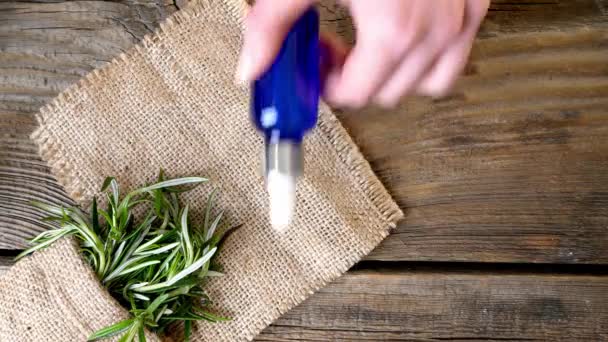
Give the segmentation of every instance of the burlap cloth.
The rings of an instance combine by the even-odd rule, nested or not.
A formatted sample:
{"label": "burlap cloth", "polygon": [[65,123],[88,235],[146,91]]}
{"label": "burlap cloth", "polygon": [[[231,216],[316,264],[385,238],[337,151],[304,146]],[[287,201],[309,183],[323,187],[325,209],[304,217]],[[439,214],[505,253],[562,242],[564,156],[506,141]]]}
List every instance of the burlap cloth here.
{"label": "burlap cloth", "polygon": [[[88,204],[107,174],[117,176],[123,186],[134,187],[153,180],[159,169],[164,168],[170,176],[203,175],[211,178],[221,191],[218,206],[227,210],[230,222],[244,226],[229,238],[219,258],[226,275],[211,282],[207,289],[220,311],[232,317],[232,321],[216,324],[200,323],[194,333],[194,341],[232,341],[249,340],[282,314],[344,272],[385,238],[402,214],[337,119],[325,105],[321,106],[318,126],[305,143],[306,176],[299,181],[297,211],[293,225],[284,233],[273,232],[268,222],[268,201],[261,172],[262,139],[253,129],[249,119],[249,89],[234,85],[234,72],[241,39],[241,20],[246,5],[238,0],[205,0],[175,14],[152,36],[102,69],[95,71],[43,108],[38,117],[40,126],[33,136],[54,174],[73,199],[84,205]],[[79,255],[75,243],[64,241],[50,249],[27,258],[15,266],[0,282],[0,341],[81,341],[95,330],[125,317],[127,312],[105,293]],[[202,186],[188,195],[194,213],[201,213],[211,186]]]}
{"label": "burlap cloth", "polygon": [[[81,256],[75,241],[64,238],[51,247],[22,260],[0,279],[0,342],[15,341],[85,341],[91,333],[124,319],[129,318],[129,313],[102,287],[95,274]],[[152,342],[159,341],[158,337],[148,332],[147,341]]]}

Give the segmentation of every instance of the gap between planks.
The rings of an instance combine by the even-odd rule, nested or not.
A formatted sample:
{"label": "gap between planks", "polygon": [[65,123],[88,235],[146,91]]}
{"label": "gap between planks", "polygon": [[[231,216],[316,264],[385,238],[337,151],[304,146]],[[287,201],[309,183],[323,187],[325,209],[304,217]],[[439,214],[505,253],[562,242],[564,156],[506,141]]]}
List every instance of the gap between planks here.
{"label": "gap between planks", "polygon": [[[255,341],[318,341],[341,340],[376,341],[380,340],[455,341],[477,340],[542,341],[600,341],[608,335],[608,278],[605,271],[600,275],[584,274],[574,269],[569,273],[544,273],[529,269],[493,269],[496,265],[485,265],[483,270],[440,266],[435,263],[405,267],[402,262],[398,267],[388,267],[355,269],[348,272],[281,317],[258,336]],[[10,259],[0,256],[0,272],[7,269]],[[485,272],[486,266],[491,272]]]}
{"label": "gap between planks", "polygon": [[399,341],[468,341],[472,340],[545,341],[600,341],[606,338],[608,331],[608,277],[600,276],[479,274],[467,272],[433,272],[423,273],[404,271],[382,271],[362,270],[348,273],[283,316],[258,336],[257,341],[318,341],[341,340],[374,341],[384,340]]}

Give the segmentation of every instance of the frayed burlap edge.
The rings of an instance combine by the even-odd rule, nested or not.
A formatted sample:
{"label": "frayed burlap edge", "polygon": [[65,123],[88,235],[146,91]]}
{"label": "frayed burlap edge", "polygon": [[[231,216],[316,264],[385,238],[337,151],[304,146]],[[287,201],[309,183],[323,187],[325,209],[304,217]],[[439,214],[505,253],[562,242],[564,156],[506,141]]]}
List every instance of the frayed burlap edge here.
{"label": "frayed burlap edge", "polygon": [[[78,96],[79,92],[90,84],[98,82],[102,82],[107,70],[137,54],[141,54],[144,49],[153,44],[164,35],[169,27],[182,24],[188,20],[196,18],[204,11],[206,6],[212,6],[214,2],[221,1],[229,6],[233,15],[241,22],[248,8],[246,0],[205,0],[197,3],[175,13],[164,21],[154,33],[146,35],[140,43],[126,52],[122,53],[106,65],[91,72],[75,84],[69,87],[48,104],[42,107],[36,117],[39,126],[30,136],[39,147],[40,156],[49,164],[52,172],[71,198],[80,203],[85,197],[85,188],[78,176],[77,171],[72,168],[70,159],[60,153],[61,143],[50,134],[44,124],[54,108],[69,106]],[[332,118],[325,121],[320,117],[318,128],[323,132],[323,136],[335,146],[343,163],[350,168],[359,180],[359,184],[392,229],[404,214],[392,200],[390,195],[374,174],[371,168],[341,124],[337,119]]]}
{"label": "frayed burlap edge", "polygon": [[[98,184],[84,184],[72,166],[73,161],[61,153],[61,143],[49,131],[45,124],[52,116],[54,108],[62,108],[70,105],[80,96],[80,92],[91,84],[102,82],[108,70],[114,66],[142,53],[147,48],[166,35],[169,28],[184,24],[200,16],[207,6],[222,3],[230,8],[231,13],[241,24],[248,7],[244,0],[202,0],[174,14],[161,24],[155,33],[145,36],[141,42],[133,48],[117,57],[103,67],[93,71],[42,108],[36,118],[40,126],[32,133],[31,137],[39,147],[40,155],[49,165],[52,172],[71,198],[81,204],[95,194],[86,189],[98,189]],[[373,172],[369,164],[344,128],[326,105],[321,105],[321,111],[328,111],[331,115],[320,115],[318,125],[321,136],[334,146],[341,161],[350,170],[357,180],[358,185],[389,228],[394,228],[399,220],[403,218],[403,213]],[[250,341],[263,329],[287,311],[300,303],[316,291],[325,286],[345,272],[363,257],[368,254],[385,238],[389,235],[389,229],[370,230],[368,237],[370,241],[369,247],[361,249],[337,266],[338,271],[323,275],[323,281],[315,285],[299,289],[286,305],[282,305],[277,310],[262,318],[260,322],[246,337]],[[196,335],[193,340],[199,340]]]}
{"label": "frayed burlap edge", "polygon": [[[44,329],[44,333],[50,333],[45,337],[62,338],[74,337],[73,333],[85,336],[121,320],[131,317],[129,311],[120,304],[107,290],[102,284],[90,265],[81,254],[78,240],[72,237],[63,237],[50,246],[20,260],[7,272],[0,277],[0,293],[7,294],[19,292],[21,297],[8,296],[1,304],[10,307],[15,305],[23,309],[32,311],[51,310],[53,315],[61,315],[63,319],[69,322],[69,327],[62,331],[62,326],[49,326],[46,320],[42,322],[17,320],[10,323],[11,338],[21,340],[25,337],[20,335],[25,325],[31,326],[33,330]],[[40,293],[22,283],[32,280],[23,278],[33,272],[38,273],[45,279],[43,288],[51,295],[53,306],[50,310],[48,305],[37,306],[35,301],[40,301],[44,296],[40,297]],[[160,337],[146,328],[145,332],[146,340],[152,342],[161,341]],[[172,338],[166,337],[162,341],[171,342]],[[117,342],[119,336],[109,339]],[[25,300],[23,296],[32,296]]]}
{"label": "frayed burlap edge", "polygon": [[70,106],[84,89],[92,84],[102,82],[108,71],[116,65],[122,63],[135,56],[141,54],[148,47],[167,34],[168,28],[180,25],[189,20],[199,17],[207,6],[213,6],[216,2],[221,2],[227,5],[235,17],[241,22],[248,7],[247,3],[243,0],[201,0],[173,14],[160,24],[154,32],[144,36],[142,41],[127,51],[120,54],[105,65],[92,71],[77,82],[69,87],[40,109],[36,117],[38,128],[34,130],[30,137],[37,145],[42,159],[48,163],[53,174],[72,199],[81,204],[87,198],[92,198],[93,194],[87,192],[86,187],[78,176],[78,172],[72,168],[73,162],[66,156],[61,154],[61,142],[51,135],[45,124],[52,115],[54,108],[62,108]]}

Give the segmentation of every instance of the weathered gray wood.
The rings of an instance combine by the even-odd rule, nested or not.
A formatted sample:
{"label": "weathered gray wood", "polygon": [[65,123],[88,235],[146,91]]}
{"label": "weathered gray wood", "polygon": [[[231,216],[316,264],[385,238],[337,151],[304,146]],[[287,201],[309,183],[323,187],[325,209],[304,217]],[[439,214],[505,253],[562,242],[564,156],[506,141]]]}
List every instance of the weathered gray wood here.
{"label": "weathered gray wood", "polygon": [[[345,112],[340,117],[380,177],[406,212],[406,218],[391,236],[366,259],[371,260],[426,260],[504,262],[605,263],[608,259],[608,207],[606,203],[608,199],[608,118],[606,110],[608,102],[608,1],[510,1],[492,1],[490,11],[477,40],[466,76],[450,96],[440,100],[408,98],[402,111],[381,111],[370,109],[357,113]],[[342,12],[328,6],[328,11],[338,18],[330,27],[346,33]]]}
{"label": "weathered gray wood", "polygon": [[99,67],[130,47],[146,34],[151,33],[161,20],[176,9],[170,0],[154,0],[144,1],[130,0],[117,2],[97,1],[56,1],[48,2],[10,1],[0,2],[0,249],[24,248],[24,241],[47,227],[40,222],[41,215],[28,204],[32,199],[67,205],[70,201],[51,175],[47,166],[38,156],[36,147],[28,138],[35,125],[34,114],[42,105],[92,70]]}
{"label": "weathered gray wood", "polygon": [[314,295],[301,305],[290,311],[262,333],[255,341],[470,341],[474,340],[497,341],[604,341],[608,338],[608,278],[596,276],[552,276],[528,274],[491,274],[416,272],[381,272],[360,271],[347,274]]}
{"label": "weathered gray wood", "polygon": [[546,15],[546,27],[540,26],[538,16],[530,16],[529,29],[510,30],[507,18],[492,14],[475,46],[467,73],[451,96],[441,100],[409,99],[401,112],[368,110],[360,113],[344,113],[341,118],[377,173],[407,213],[397,230],[367,259],[384,260],[422,260],[583,263],[606,263],[608,259],[608,92],[608,16],[601,22],[574,19],[566,24],[569,12],[552,15],[550,11]]}
{"label": "weathered gray wood", "polygon": [[[368,260],[443,260],[527,262],[600,263],[608,262],[608,124],[607,1],[495,1],[474,52],[468,74],[450,98],[439,100],[409,99],[405,113],[342,113],[342,120],[407,214],[405,221]],[[259,335],[259,341],[398,340],[444,341],[489,340],[603,341],[608,339],[608,278],[604,276],[456,272],[413,269],[350,272],[293,310]],[[61,90],[136,43],[176,7],[170,0],[142,1],[10,1],[0,2],[0,249],[23,249],[25,239],[44,229],[39,214],[26,204],[32,199],[59,203],[70,203],[27,137],[34,127],[33,113]],[[13,264],[12,257],[0,257],[0,276]],[[340,22],[333,24],[342,33],[345,29]]]}
{"label": "weathered gray wood", "polygon": [[[494,1],[491,12],[477,42],[468,74],[451,97],[441,100],[409,99],[405,111],[376,113],[343,113],[341,118],[380,177],[406,212],[406,218],[394,233],[367,259],[384,260],[443,260],[516,262],[605,263],[608,259],[608,180],[608,118],[605,114],[608,102],[608,36],[605,1]],[[0,20],[10,25],[0,25],[0,249],[19,249],[25,247],[24,240],[45,228],[38,223],[40,216],[26,204],[34,198],[63,204],[69,202],[37,156],[35,146],[26,138],[35,125],[31,114],[60,90],[130,46],[153,28],[158,20],[174,9],[173,5],[157,6],[161,1],[135,2],[72,1],[52,3],[0,2]],[[339,23],[334,23],[341,32],[346,29]]]}
{"label": "weathered gray wood", "polygon": [[[365,270],[349,272],[286,314],[257,337],[256,341],[466,341],[472,340],[505,341],[605,341],[608,337],[608,276],[496,273],[485,274],[463,271],[415,269],[408,271],[383,270],[373,271]],[[6,257],[0,257],[0,277],[12,260]]]}

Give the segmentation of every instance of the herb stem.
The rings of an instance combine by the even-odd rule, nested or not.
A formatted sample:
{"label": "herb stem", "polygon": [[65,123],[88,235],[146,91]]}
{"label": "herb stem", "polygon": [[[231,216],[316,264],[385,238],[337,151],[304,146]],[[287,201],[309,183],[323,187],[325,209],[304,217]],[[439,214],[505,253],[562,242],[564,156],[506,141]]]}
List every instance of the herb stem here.
{"label": "herb stem", "polygon": [[[101,190],[107,192],[108,204],[105,210],[98,207],[95,199],[89,216],[76,207],[66,208],[39,203],[35,206],[49,213],[51,219],[60,224],[59,228],[44,232],[30,242],[34,245],[18,256],[21,257],[47,246],[64,236],[74,235],[80,240],[84,255],[101,281],[111,294],[132,313],[133,317],[102,329],[90,336],[88,340],[98,340],[121,334],[119,341],[129,342],[134,340],[145,341],[144,328],[159,332],[166,331],[169,325],[176,321],[185,321],[189,328],[192,320],[225,320],[206,311],[210,301],[203,289],[205,277],[221,275],[213,263],[217,250],[228,230],[216,229],[223,226],[218,223],[223,219],[222,213],[212,217],[211,210],[214,195],[210,196],[205,210],[204,227],[197,227],[189,218],[188,206],[181,206],[177,194],[184,191],[178,187],[197,185],[208,180],[200,177],[192,177],[164,180],[161,172],[159,182],[131,192],[121,199],[118,184],[114,178],[108,176]],[[147,214],[139,221],[134,211],[135,207],[147,209]]]}

